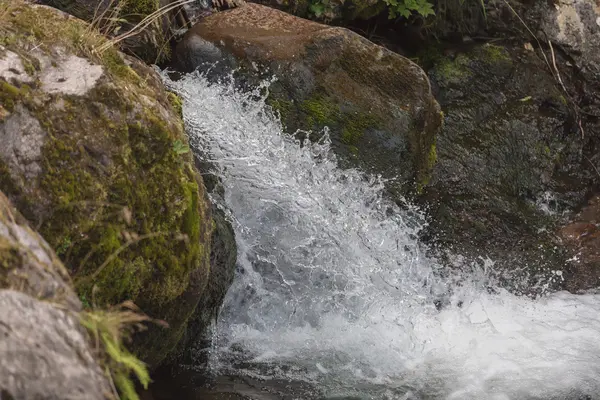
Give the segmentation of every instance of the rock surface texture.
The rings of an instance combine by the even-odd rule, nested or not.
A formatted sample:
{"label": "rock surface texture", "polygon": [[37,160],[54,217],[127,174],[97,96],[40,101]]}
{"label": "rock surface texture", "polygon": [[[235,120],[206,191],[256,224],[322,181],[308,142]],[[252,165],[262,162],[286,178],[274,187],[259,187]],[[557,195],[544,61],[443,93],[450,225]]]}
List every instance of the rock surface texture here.
{"label": "rock surface texture", "polygon": [[1,4],[9,8],[1,23],[0,71],[0,187],[18,209],[50,243],[69,270],[79,294],[87,303],[100,307],[132,300],[150,317],[167,321],[169,329],[154,327],[133,342],[138,354],[152,366],[157,365],[176,345],[205,290],[210,271],[210,240],[213,222],[202,179],[195,168],[177,109],[178,99],[165,91],[159,77],[153,69],[110,48],[100,53],[94,51],[107,40],[91,30],[81,21],[50,8],[9,1]]}
{"label": "rock surface texture", "polygon": [[562,240],[564,245],[570,249],[573,255],[569,260],[569,264],[574,272],[575,278],[568,282],[567,289],[573,292],[600,287],[600,231],[598,227],[600,226],[600,197],[594,196],[582,210],[573,217],[569,223],[559,229],[559,236]]}
{"label": "rock surface texture", "polygon": [[220,77],[234,69],[241,68],[241,78],[256,84],[258,71],[266,67],[268,71],[262,77],[274,74],[278,80],[271,85],[269,102],[280,114],[290,134],[297,129],[314,130],[316,139],[322,126],[328,126],[335,150],[345,165],[354,165],[390,179],[390,190],[397,194],[418,190],[428,179],[430,169],[435,157],[434,150],[435,136],[441,125],[441,116],[438,105],[431,93],[428,78],[421,68],[408,59],[379,46],[346,29],[326,26],[286,14],[280,11],[256,4],[247,4],[241,7],[209,16],[193,27],[177,47],[175,57],[179,68],[187,71],[200,68]]}
{"label": "rock surface texture", "polygon": [[539,52],[528,46],[510,45],[474,44],[471,49],[435,59],[429,72],[434,90],[446,117],[443,130],[438,137],[437,146],[438,161],[422,198],[429,208],[432,223],[427,230],[428,239],[458,254],[488,257],[504,265],[503,271],[512,271],[505,277],[507,281],[518,282],[514,274],[523,277],[522,287],[537,291],[535,281],[550,281],[557,287],[576,287],[569,283],[572,279],[582,282],[566,260],[571,257],[557,236],[556,229],[562,225],[570,212],[584,204],[599,182],[600,124],[594,114],[600,112],[600,101],[586,101],[591,92],[581,89],[582,77],[569,69],[564,58],[556,55],[561,77],[560,81]]}
{"label": "rock surface texture", "polygon": [[93,356],[87,334],[80,324],[78,317],[81,305],[71,286],[68,273],[49,245],[35,231],[30,228],[25,220],[12,206],[0,191],[0,355],[0,399],[107,399],[111,394],[110,387],[102,370]]}

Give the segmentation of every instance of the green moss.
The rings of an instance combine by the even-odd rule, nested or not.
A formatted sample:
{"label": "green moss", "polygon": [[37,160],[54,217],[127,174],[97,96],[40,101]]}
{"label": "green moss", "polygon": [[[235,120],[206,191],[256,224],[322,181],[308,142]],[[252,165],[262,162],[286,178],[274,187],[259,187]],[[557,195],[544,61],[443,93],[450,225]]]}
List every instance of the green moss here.
{"label": "green moss", "polygon": [[10,112],[14,110],[16,100],[20,97],[20,90],[16,87],[12,85],[5,81],[0,81],[0,103],[4,108]]}
{"label": "green moss", "polygon": [[329,127],[333,132],[339,132],[339,140],[346,145],[351,154],[358,154],[359,150],[358,145],[365,132],[371,129],[377,129],[381,126],[381,122],[375,115],[349,110],[342,110],[336,101],[324,94],[317,93],[312,96],[301,103],[296,108],[292,102],[271,99],[270,103],[273,108],[283,110],[282,115],[282,121],[287,124],[290,120],[292,129],[309,129],[318,131],[325,126]]}
{"label": "green moss", "polygon": [[417,62],[423,69],[427,71],[438,63],[445,58],[442,49],[439,44],[435,43],[421,48],[417,53]]}
{"label": "green moss", "polygon": [[436,143],[435,141],[431,144],[430,149],[428,154],[427,163],[427,168],[430,172],[431,171],[435,165],[437,161],[437,154]]}
{"label": "green moss", "polygon": [[436,65],[436,74],[442,79],[448,82],[455,82],[457,83],[466,79],[471,75],[471,73],[468,67],[470,60],[465,54],[460,54],[455,57],[455,60],[443,59]]}
{"label": "green moss", "polygon": [[15,268],[20,268],[22,264],[22,258],[17,248],[13,244],[3,237],[0,237],[0,280],[1,282],[1,277],[6,275],[7,270],[11,270]]}
{"label": "green moss", "polygon": [[141,84],[141,79],[137,73],[129,66],[126,64],[120,54],[113,47],[102,54],[102,58],[101,59],[102,63],[111,74],[130,83],[137,84]]}
{"label": "green moss", "polygon": [[508,53],[504,47],[488,43],[481,47],[482,52],[483,60],[489,63],[508,62],[512,61]]}
{"label": "green moss", "polygon": [[377,119],[371,115],[360,113],[354,113],[356,114],[345,116],[343,123],[342,137],[342,142],[350,146],[358,151],[357,145],[359,141],[363,136],[366,130],[370,129],[377,128],[379,124]]}
{"label": "green moss", "polygon": [[65,255],[71,246],[72,245],[72,241],[71,237],[68,235],[61,239],[57,247],[56,248],[56,253],[59,257]]}
{"label": "green moss", "polygon": [[294,107],[294,102],[283,99],[276,99],[270,96],[267,100],[268,105],[275,111],[278,112],[282,120],[285,121],[293,111]]}
{"label": "green moss", "polygon": [[22,57],[21,58],[24,69],[27,74],[31,76],[35,75],[36,71],[40,68],[36,68],[36,67],[32,61],[26,58]]}
{"label": "green moss", "polygon": [[176,94],[172,92],[167,92],[167,97],[169,102],[180,118],[183,118],[183,103],[180,97]]}
{"label": "green moss", "polygon": [[325,97],[317,95],[304,101],[300,108],[308,115],[307,120],[309,126],[314,125],[318,125],[321,127],[327,125],[329,126],[334,124],[339,118],[340,111],[338,106],[329,99]]}
{"label": "green moss", "polygon": [[437,162],[437,156],[436,141],[434,140],[429,149],[427,156],[425,170],[421,172],[417,184],[417,194],[422,194],[424,189],[430,181],[431,177],[431,173],[434,167]]}
{"label": "green moss", "polygon": [[127,0],[123,2],[122,1],[123,5],[121,11],[121,15],[127,19],[127,17],[135,16],[144,18],[159,9],[159,0]]}
{"label": "green moss", "polygon": [[21,268],[23,260],[18,248],[14,246],[16,245],[5,238],[0,236],[0,288],[7,288],[11,286],[8,275],[11,271],[17,268]]}

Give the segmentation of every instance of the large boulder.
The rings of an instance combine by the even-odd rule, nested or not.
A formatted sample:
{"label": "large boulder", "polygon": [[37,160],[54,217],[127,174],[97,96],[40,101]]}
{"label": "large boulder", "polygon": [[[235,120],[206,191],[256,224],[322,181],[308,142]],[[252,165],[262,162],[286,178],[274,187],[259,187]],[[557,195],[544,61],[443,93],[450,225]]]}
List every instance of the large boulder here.
{"label": "large boulder", "polygon": [[274,74],[278,81],[270,86],[270,104],[281,113],[283,122],[291,133],[298,129],[318,131],[328,125],[335,150],[345,165],[358,166],[367,172],[379,174],[390,180],[389,188],[396,194],[419,190],[428,179],[430,169],[435,159],[435,136],[441,125],[441,116],[438,105],[431,93],[428,78],[421,68],[410,60],[381,47],[346,29],[331,27],[306,20],[257,4],[247,4],[241,7],[209,16],[193,27],[179,44],[175,54],[178,68],[187,71],[199,68],[219,77],[233,70],[239,71],[242,79],[250,80],[257,75],[256,64],[268,69],[265,75]]}
{"label": "large boulder", "polygon": [[68,272],[45,240],[28,226],[27,222],[12,206],[0,191],[0,338],[0,399],[106,399],[111,392],[107,378],[94,356],[87,334],[79,322],[80,302],[71,287]]}
{"label": "large boulder", "polygon": [[165,92],[159,77],[153,69],[110,48],[101,53],[95,50],[107,40],[81,21],[49,8],[18,2],[4,2],[11,10],[2,15],[0,61],[0,187],[27,219],[35,225],[65,263],[84,302],[101,307],[131,299],[153,318],[165,320],[170,329],[155,327],[134,342],[138,353],[152,366],[158,364],[177,343],[205,290],[210,268],[210,239],[213,223],[202,179],[194,165],[178,110],[176,97]]}
{"label": "large boulder", "polygon": [[438,36],[446,37],[469,34],[473,36],[485,37],[506,38],[513,42],[517,41],[521,43],[530,42],[534,47],[542,49],[550,67],[554,69],[553,56],[567,55],[567,60],[556,60],[557,66],[578,73],[589,82],[600,81],[600,8],[596,0],[560,0],[551,2],[539,0],[493,0],[482,3],[476,0],[465,2],[458,0],[452,0],[446,3],[445,10],[452,9],[452,14],[448,15],[443,12],[438,14],[437,23],[442,29],[437,31]]}
{"label": "large boulder", "polygon": [[[437,146],[438,161],[422,199],[429,209],[431,222],[426,231],[427,238],[456,254],[466,255],[472,258],[488,257],[495,261],[515,290],[539,292],[548,289],[542,284],[551,283],[549,287],[567,287],[572,290],[590,285],[565,261],[572,256],[554,233],[569,212],[584,203],[600,180],[598,150],[600,146],[600,125],[597,118],[582,112],[577,104],[580,100],[579,76],[569,73],[562,58],[556,57],[561,69],[561,82],[540,56],[530,46],[473,45],[471,50],[431,58],[433,66],[429,71],[432,85],[446,117],[443,130],[438,137]],[[600,112],[600,103],[588,104],[592,112]]]}

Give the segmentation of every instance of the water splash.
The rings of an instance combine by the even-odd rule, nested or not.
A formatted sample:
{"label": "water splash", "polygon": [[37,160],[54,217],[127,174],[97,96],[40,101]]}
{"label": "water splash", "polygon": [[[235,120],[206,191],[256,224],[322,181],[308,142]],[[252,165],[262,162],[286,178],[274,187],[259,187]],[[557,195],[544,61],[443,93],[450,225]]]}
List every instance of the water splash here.
{"label": "water splash", "polygon": [[[339,170],[326,137],[318,143],[302,142],[286,134],[277,116],[263,103],[266,86],[242,95],[229,84],[211,84],[200,75],[191,74],[176,82],[165,80],[184,100],[184,117],[193,147],[214,164],[223,181],[226,204],[231,214],[238,245],[238,271],[218,322],[218,333],[215,342],[213,366],[222,371],[305,380],[317,384],[327,396],[353,396],[376,399],[555,399],[600,398],[600,296],[557,293],[535,301],[524,297],[517,297],[500,288],[488,289],[493,283],[485,271],[471,270],[468,276],[440,278],[438,262],[425,256],[417,235],[424,222],[416,208],[401,210],[383,197],[383,183],[375,177],[366,176],[355,170]],[[446,304],[440,311],[435,305],[442,301]]]}

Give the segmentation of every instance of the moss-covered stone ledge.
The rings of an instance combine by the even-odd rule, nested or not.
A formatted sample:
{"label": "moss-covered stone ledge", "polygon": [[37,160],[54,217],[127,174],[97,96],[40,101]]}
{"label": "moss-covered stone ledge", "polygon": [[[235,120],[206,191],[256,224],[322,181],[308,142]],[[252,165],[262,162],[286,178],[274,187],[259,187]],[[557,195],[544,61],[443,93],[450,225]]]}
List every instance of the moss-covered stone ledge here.
{"label": "moss-covered stone ledge", "polygon": [[81,21],[52,9],[9,0],[0,0],[1,17],[0,30],[0,121],[0,187],[29,221],[35,225],[65,263],[84,303],[102,306],[133,299],[149,316],[169,322],[170,329],[155,328],[134,343],[142,357],[155,366],[175,345],[204,290],[209,272],[210,238],[213,224],[202,181],[193,164],[181,118],[155,72],[151,68],[112,49],[99,53],[94,50],[106,40]]}

